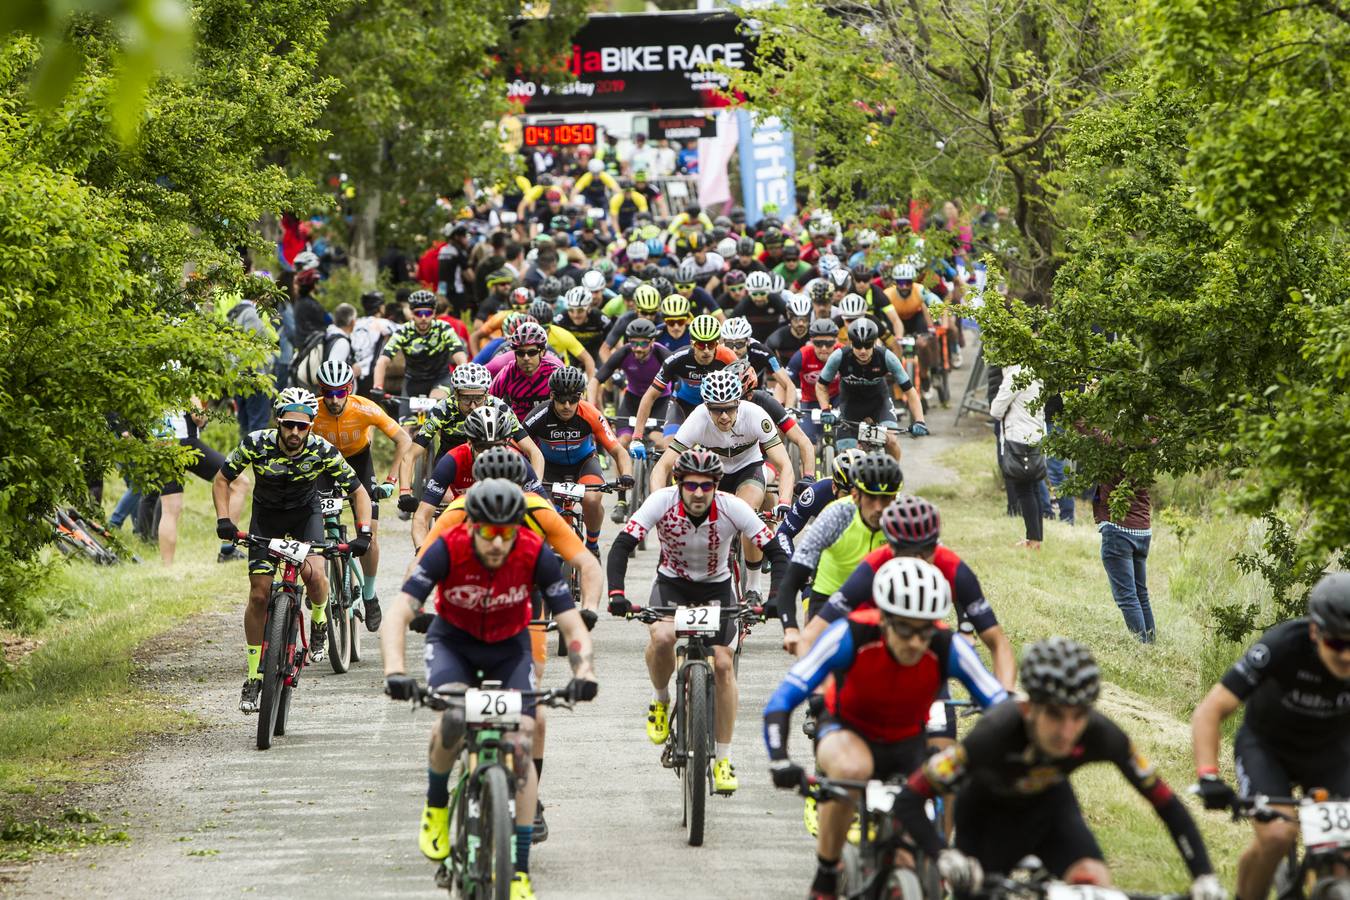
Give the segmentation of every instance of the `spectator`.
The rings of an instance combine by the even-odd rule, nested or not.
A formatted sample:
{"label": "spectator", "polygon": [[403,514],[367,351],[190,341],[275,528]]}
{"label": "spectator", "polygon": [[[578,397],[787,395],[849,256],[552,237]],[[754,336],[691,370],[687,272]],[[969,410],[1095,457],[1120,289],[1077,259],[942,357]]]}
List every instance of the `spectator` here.
{"label": "spectator", "polygon": [[[435,291],[437,287],[439,259],[440,251],[446,246],[447,240],[436,240],[419,258],[416,270],[416,279],[424,289]],[[444,228],[444,234],[448,235],[453,226],[447,224]]]}
{"label": "spectator", "polygon": [[325,331],[327,315],[325,310],[314,295],[319,279],[319,273],[316,268],[296,273],[294,277],[295,300],[293,309],[294,323],[293,345],[297,348],[305,347],[311,336]]}
{"label": "spectator", "polygon": [[679,149],[677,155],[677,167],[680,174],[693,175],[698,174],[698,140],[691,140]]}
{"label": "spectator", "polygon": [[[235,397],[241,440],[252,432],[267,428],[271,415],[271,403],[268,394],[262,391],[257,391],[247,395],[239,395]],[[224,311],[226,321],[234,327],[274,343],[278,340],[277,333],[263,317],[253,299],[241,298],[230,308]]]}
{"label": "spectator", "polygon": [[437,282],[436,292],[446,297],[457,315],[468,309],[470,292],[472,290],[473,274],[469,266],[469,228],[461,223],[453,226],[449,233],[449,242],[442,247],[438,255]]}
{"label": "spectator", "polygon": [[[1042,491],[1042,502],[1046,518],[1051,518],[1056,506],[1059,520],[1072,526],[1075,521],[1075,497],[1062,487],[1068,478],[1069,461],[1046,454],[1047,472],[1047,489]],[[1047,399],[1043,410],[1047,424],[1048,431],[1053,434],[1062,429],[1056,419],[1062,414],[1064,406],[1062,395],[1056,394]],[[1052,501],[1051,493],[1055,495]]]}
{"label": "spectator", "polygon": [[631,170],[635,175],[639,172],[644,172],[650,175],[655,173],[655,167],[657,159],[656,149],[648,145],[646,134],[638,133],[633,136],[633,149],[631,159]]}
{"label": "spectator", "polygon": [[[1041,388],[1040,382],[1034,379],[1024,387],[1018,388],[1014,383],[1022,369],[1020,365],[1004,366],[1001,385],[990,409],[990,415],[1001,422],[1000,466],[1016,497],[1024,523],[1026,536],[1018,545],[1039,550],[1043,537],[1043,527],[1039,483],[1045,476],[1044,458],[1037,447],[1045,433],[1045,422],[1041,410],[1032,411],[1039,399]],[[1013,464],[1009,456],[1015,459],[1023,455],[1017,445],[1024,445],[1032,450],[1029,458],[1039,464],[1022,467]]]}
{"label": "spectator", "polygon": [[546,277],[555,276],[557,272],[559,263],[559,255],[556,248],[549,246],[538,251],[534,266],[528,269],[523,279],[524,284],[533,290],[537,290],[541,281]]}
{"label": "spectator", "polygon": [[378,263],[378,270],[380,275],[386,277],[391,285],[395,286],[414,280],[415,266],[413,261],[398,245],[390,244],[386,248]]}
{"label": "spectator", "polygon": [[355,348],[353,335],[357,316],[355,307],[347,303],[341,303],[334,309],[332,323],[328,326],[325,338],[325,348],[324,361],[336,360],[354,367],[355,361]]}
{"label": "spectator", "polygon": [[1155,627],[1147,585],[1146,564],[1151,542],[1151,500],[1147,488],[1136,488],[1128,510],[1121,520],[1112,520],[1110,512],[1110,498],[1122,479],[1098,484],[1093,496],[1093,512],[1101,538],[1101,555],[1114,601],[1120,609],[1129,630],[1141,643],[1154,643]]}
{"label": "spectator", "polygon": [[355,361],[353,367],[357,374],[357,394],[368,395],[372,379],[375,358],[385,342],[395,329],[394,323],[385,316],[385,302],[383,294],[377,290],[363,294],[361,301],[364,315],[356,320],[355,326],[351,334],[352,348]]}
{"label": "spectator", "polygon": [[668,141],[663,139],[658,141],[653,154],[653,172],[659,176],[668,176],[674,174],[677,163],[677,154]]}

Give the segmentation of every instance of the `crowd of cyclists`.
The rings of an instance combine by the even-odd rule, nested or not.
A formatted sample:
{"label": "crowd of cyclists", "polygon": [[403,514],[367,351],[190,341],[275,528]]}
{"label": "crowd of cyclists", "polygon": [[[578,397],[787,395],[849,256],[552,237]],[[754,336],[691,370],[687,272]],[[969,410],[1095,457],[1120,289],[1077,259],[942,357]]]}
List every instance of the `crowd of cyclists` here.
{"label": "crowd of cyclists", "polygon": [[[820,209],[787,219],[710,216],[695,205],[661,223],[612,179],[479,194],[446,233],[419,289],[364,298],[367,315],[390,322],[368,353],[323,359],[310,383],[286,385],[274,398],[275,425],[251,431],[218,467],[212,490],[223,544],[243,539],[235,481],[251,469],[253,506],[247,534],[323,542],[319,492],[333,488],[349,498],[356,529],[348,549],[361,563],[361,620],[380,635],[388,695],[405,701],[420,695],[404,656],[408,630],[425,633],[426,685],[447,691],[491,682],[525,692],[540,686],[555,627],[569,657],[572,700],[595,699],[598,677],[590,634],[602,614],[630,617],[639,606],[751,608],[780,623],[791,666],[763,709],[763,735],[774,785],[805,792],[815,778],[902,783],[892,811],[912,842],[893,862],[903,868],[924,854],[954,893],[977,891],[983,873],[1007,873],[1032,854],[1054,876],[1072,882],[1107,885],[1111,877],[1067,776],[1082,765],[1108,761],[1155,808],[1191,874],[1195,900],[1227,897],[1190,813],[1120,726],[1096,708],[1103,678],[1089,647],[1058,637],[1014,648],[972,568],[942,540],[937,506],[904,490],[901,435],[926,436],[929,372],[961,361],[960,303],[976,286],[967,231],[935,250],[904,217],[879,229],[847,226]],[[1315,588],[1308,615],[1263,635],[1194,713],[1197,783],[1206,808],[1228,808],[1255,794],[1287,799],[1295,785],[1350,798],[1350,575],[1333,574]],[[512,898],[531,898],[530,846],[548,836],[539,791],[544,759],[544,710],[526,699],[524,726],[512,737],[517,781]],[[433,862],[449,855],[451,772],[465,737],[464,709],[451,706],[432,730],[419,848]],[[712,639],[716,705],[713,791],[732,796],[740,785],[730,750],[738,712],[735,616]],[[851,805],[808,799],[803,816],[818,853],[810,898],[839,897],[841,851],[858,830]],[[670,737],[676,629],[662,620],[649,625],[647,738],[660,746]],[[242,711],[257,712],[263,620],[276,563],[250,545]],[[1240,861],[1236,896],[1261,898],[1299,831],[1287,820],[1261,821]],[[387,607],[377,595],[380,501],[396,496],[418,554]],[[301,569],[310,609],[309,659],[323,658],[328,585],[317,556]],[[1220,724],[1245,705],[1235,749],[1236,790],[1221,776]],[[960,736],[950,679],[957,679],[983,716]],[[790,755],[791,713],[805,705],[812,760]],[[655,553],[655,583],[632,584],[628,567],[635,553]],[[372,428],[393,442],[393,459],[382,481],[372,459]],[[601,547],[606,492],[618,535]],[[880,427],[883,441],[858,446],[861,425]],[[586,193],[609,180],[619,189],[612,197]],[[946,821],[927,801],[947,797]]]}

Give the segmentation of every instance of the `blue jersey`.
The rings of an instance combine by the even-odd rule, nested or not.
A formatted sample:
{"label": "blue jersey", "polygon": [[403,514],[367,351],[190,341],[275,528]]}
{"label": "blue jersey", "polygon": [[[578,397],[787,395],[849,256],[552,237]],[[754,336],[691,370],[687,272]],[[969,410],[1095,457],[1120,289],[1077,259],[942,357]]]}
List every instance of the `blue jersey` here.
{"label": "blue jersey", "polygon": [[801,493],[777,528],[775,538],[790,558],[793,551],[793,540],[809,522],[836,498],[835,484],[832,477],[818,480]]}

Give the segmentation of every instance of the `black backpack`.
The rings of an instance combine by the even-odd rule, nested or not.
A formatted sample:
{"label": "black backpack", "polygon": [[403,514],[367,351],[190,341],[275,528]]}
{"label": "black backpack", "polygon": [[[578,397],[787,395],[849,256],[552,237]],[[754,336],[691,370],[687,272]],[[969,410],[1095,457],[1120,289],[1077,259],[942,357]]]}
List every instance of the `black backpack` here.
{"label": "black backpack", "polygon": [[331,334],[326,330],[313,333],[300,348],[295,351],[289,367],[289,384],[303,386],[312,390],[316,389],[319,369],[331,353],[333,348],[339,340],[350,340],[346,334]]}

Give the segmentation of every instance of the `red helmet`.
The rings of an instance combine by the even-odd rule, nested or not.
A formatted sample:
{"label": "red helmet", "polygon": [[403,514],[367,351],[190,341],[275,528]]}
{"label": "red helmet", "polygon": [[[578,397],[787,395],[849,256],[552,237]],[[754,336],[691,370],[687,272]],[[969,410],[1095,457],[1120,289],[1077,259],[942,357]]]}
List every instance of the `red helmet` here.
{"label": "red helmet", "polygon": [[880,520],[880,528],[893,548],[899,550],[923,548],[937,543],[940,531],[940,520],[937,508],[930,502],[915,495],[905,494],[900,496],[883,510]]}

